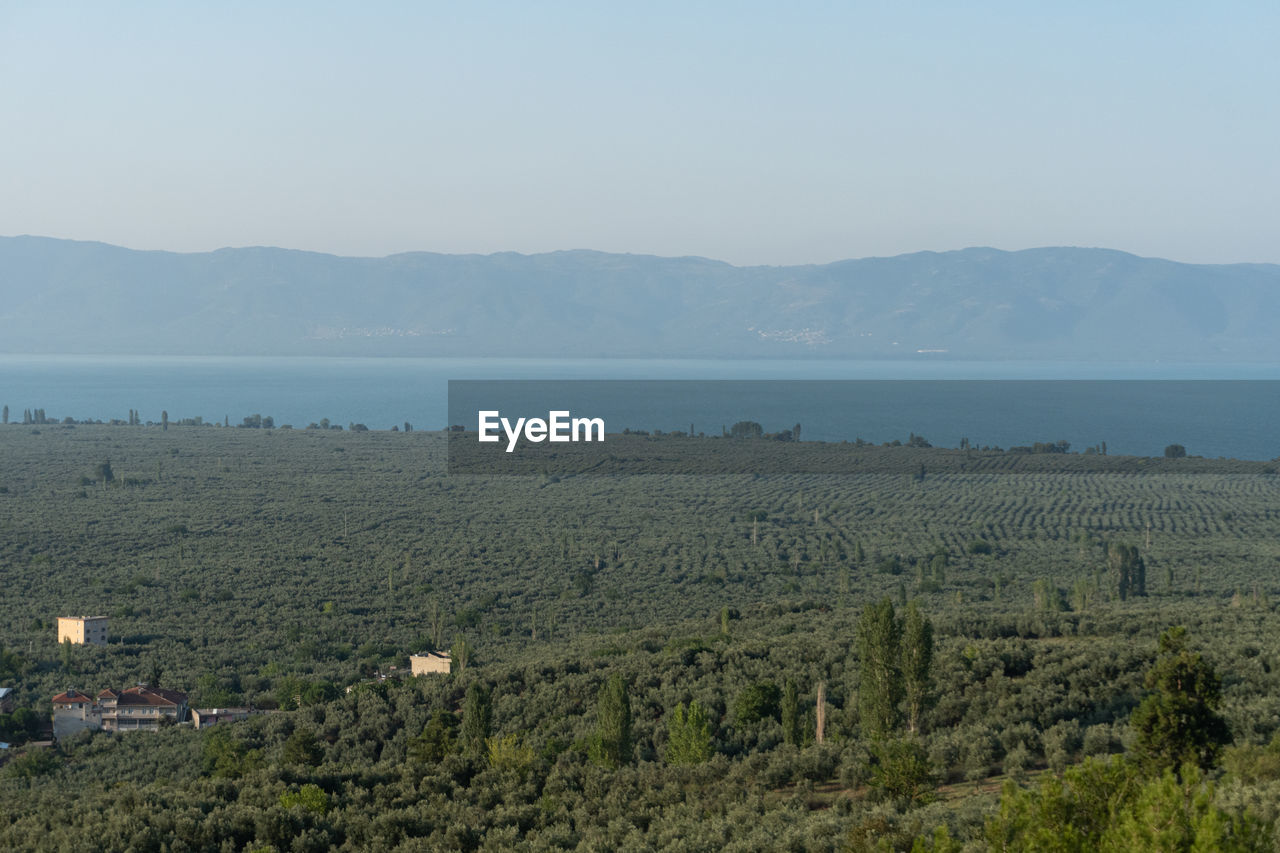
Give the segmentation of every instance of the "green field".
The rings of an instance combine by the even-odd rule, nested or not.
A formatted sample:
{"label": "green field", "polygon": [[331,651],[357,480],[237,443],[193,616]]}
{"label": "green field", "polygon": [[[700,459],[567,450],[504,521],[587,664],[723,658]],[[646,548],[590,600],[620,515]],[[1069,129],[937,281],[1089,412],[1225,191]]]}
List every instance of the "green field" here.
{"label": "green field", "polygon": [[[0,685],[17,687],[18,705],[47,719],[53,693],[155,682],[190,693],[194,707],[247,704],[280,711],[201,733],[180,726],[152,734],[78,736],[53,748],[19,747],[0,769],[0,847],[59,849],[764,849],[904,849],[943,826],[956,844],[1029,849],[1014,814],[1019,783],[1032,795],[1088,757],[1136,754],[1130,715],[1143,699],[1161,632],[1177,624],[1221,680],[1221,707],[1235,744],[1206,763],[1205,780],[1170,777],[1187,812],[1187,838],[1222,820],[1219,849],[1273,849],[1269,833],[1280,813],[1280,744],[1264,750],[1280,728],[1280,480],[1273,464],[802,444],[773,452],[865,461],[869,473],[783,475],[447,476],[441,434],[169,427],[0,427]],[[899,619],[913,600],[934,626],[934,653],[920,732],[873,733],[861,705],[865,667],[858,640],[865,607],[888,597]],[[1150,840],[1124,822],[1159,805],[1159,773],[1132,770],[1106,824],[1135,850]],[[465,672],[369,685],[375,673],[406,668],[410,651],[469,648]],[[602,756],[602,687],[617,675],[626,693],[631,737],[621,761]],[[694,702],[706,713],[710,752],[683,764],[669,751],[675,712]],[[109,615],[111,642],[104,647],[59,648],[53,622],[68,614]],[[1135,545],[1145,568],[1145,594],[1120,597],[1109,545]],[[886,778],[902,765],[896,744],[924,759],[918,789],[906,794]],[[825,694],[824,743],[815,744],[818,685]]]}

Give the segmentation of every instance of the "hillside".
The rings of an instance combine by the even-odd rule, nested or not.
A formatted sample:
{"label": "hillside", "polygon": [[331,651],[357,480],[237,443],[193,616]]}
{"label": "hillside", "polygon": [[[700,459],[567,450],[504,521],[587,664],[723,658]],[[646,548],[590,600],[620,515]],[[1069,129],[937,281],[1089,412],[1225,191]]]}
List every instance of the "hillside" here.
{"label": "hillside", "polygon": [[351,258],[271,248],[228,249],[196,254],[138,251],[103,244],[30,237],[0,238],[0,346],[5,352],[268,355],[823,358],[905,358],[1230,361],[1280,361],[1280,345],[1267,319],[1280,315],[1280,265],[1189,265],[1102,249],[1048,248],[1011,252],[982,248],[791,267],[737,267],[713,260],[571,251],[542,254],[451,255],[412,253],[380,258]]}

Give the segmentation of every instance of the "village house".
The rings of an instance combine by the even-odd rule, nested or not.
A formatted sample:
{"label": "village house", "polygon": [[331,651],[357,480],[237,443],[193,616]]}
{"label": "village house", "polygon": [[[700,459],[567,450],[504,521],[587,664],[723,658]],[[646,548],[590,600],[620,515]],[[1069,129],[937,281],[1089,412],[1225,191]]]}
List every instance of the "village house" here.
{"label": "village house", "polygon": [[75,689],[68,689],[52,698],[54,738],[63,739],[85,729],[99,729],[101,725],[100,714],[95,710],[97,706],[93,698]]}
{"label": "village house", "polygon": [[106,616],[89,617],[83,616],[76,617],[57,617],[57,635],[59,644],[68,641],[73,644],[83,644],[106,645],[108,620]]}
{"label": "village house", "polygon": [[156,730],[166,718],[175,723],[186,721],[188,711],[186,694],[170,689],[140,685],[123,691],[107,689],[99,693],[98,702],[102,709],[102,728],[106,731]]}
{"label": "village house", "polygon": [[415,676],[427,674],[449,674],[451,670],[451,655],[447,652],[428,652],[422,655],[410,655],[411,673]]}
{"label": "village house", "polygon": [[105,689],[94,699],[73,688],[52,697],[54,737],[60,739],[86,729],[116,732],[147,730],[156,731],[166,719],[175,723],[185,722],[188,713],[187,696],[179,691],[141,685],[120,691]]}

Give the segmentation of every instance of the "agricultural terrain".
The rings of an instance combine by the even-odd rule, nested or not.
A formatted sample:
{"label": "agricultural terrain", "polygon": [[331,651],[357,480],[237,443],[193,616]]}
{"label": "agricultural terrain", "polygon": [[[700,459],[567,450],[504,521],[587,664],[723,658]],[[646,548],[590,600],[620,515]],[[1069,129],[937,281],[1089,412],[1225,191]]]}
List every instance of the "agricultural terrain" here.
{"label": "agricultural terrain", "polygon": [[[1280,478],[1273,463],[758,442],[758,454],[813,455],[807,471],[847,463],[850,474],[449,475],[441,433],[87,425],[0,427],[0,686],[14,686],[20,712],[0,717],[12,748],[0,767],[0,848],[53,850],[602,849],[1144,849],[1159,812],[1185,848],[1271,850],[1280,805]],[[202,732],[181,726],[135,735],[83,734],[51,747],[35,746],[55,692],[128,686],[142,681],[186,691],[196,708],[247,704],[271,712]],[[71,614],[110,616],[106,647],[59,647],[54,619]],[[1201,730],[1172,732],[1157,711],[1179,706],[1226,724],[1225,737],[1183,749]],[[401,679],[410,652],[453,649],[453,675]],[[1173,671],[1196,674],[1196,691],[1170,686]]]}

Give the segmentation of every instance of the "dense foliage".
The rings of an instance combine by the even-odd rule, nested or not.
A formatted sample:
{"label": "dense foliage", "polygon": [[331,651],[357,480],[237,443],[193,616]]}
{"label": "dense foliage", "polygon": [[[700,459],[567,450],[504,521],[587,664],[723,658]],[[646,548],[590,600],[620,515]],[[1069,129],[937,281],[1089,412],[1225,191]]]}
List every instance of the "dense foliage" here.
{"label": "dense foliage", "polygon": [[[36,738],[54,692],[156,681],[189,692],[198,707],[249,703],[272,712],[198,732],[182,726],[142,735],[80,735],[54,746],[12,749],[0,771],[0,847],[18,849],[725,849],[1145,849],[1151,813],[1169,816],[1165,849],[1270,849],[1280,806],[1280,621],[1272,604],[1280,555],[1280,483],[1271,465],[1178,458],[1142,461],[1065,453],[977,455],[971,468],[933,462],[955,452],[925,447],[843,448],[840,453],[902,453],[904,473],[775,476],[471,477],[445,475],[443,437],[425,432],[200,428],[161,426],[0,427],[0,685],[17,687],[18,710],[0,720],[16,743]],[[53,621],[72,612],[111,616],[108,646],[59,648]],[[452,641],[455,674],[400,679],[410,654]],[[810,452],[795,442],[761,442],[759,452]]]}

